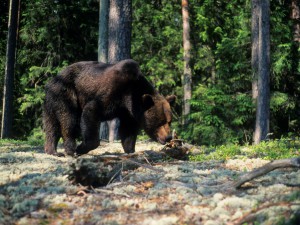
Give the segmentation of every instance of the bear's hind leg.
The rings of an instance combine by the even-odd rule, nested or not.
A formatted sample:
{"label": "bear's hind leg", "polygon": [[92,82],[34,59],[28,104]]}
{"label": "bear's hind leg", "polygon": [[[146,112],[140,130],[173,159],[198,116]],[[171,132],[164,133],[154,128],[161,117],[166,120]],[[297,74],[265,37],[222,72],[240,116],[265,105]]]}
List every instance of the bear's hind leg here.
{"label": "bear's hind leg", "polygon": [[124,149],[125,153],[134,153],[135,151],[135,147],[138,131],[138,125],[136,125],[134,121],[128,120],[128,118],[120,118],[119,136],[120,136],[123,149]]}
{"label": "bear's hind leg", "polygon": [[62,129],[61,130],[65,152],[68,155],[73,156],[75,152],[76,148],[76,138],[78,135],[77,136],[78,123],[76,115],[69,113],[67,114],[66,114],[62,117],[61,124]]}
{"label": "bear's hind leg", "polygon": [[45,112],[43,114],[43,126],[45,134],[45,142],[44,147],[45,153],[52,155],[57,155],[57,150],[56,150],[58,142],[60,138],[60,127],[58,122],[54,116],[53,114],[52,116]]}
{"label": "bear's hind leg", "polygon": [[81,130],[83,139],[81,144],[77,147],[76,152],[79,155],[88,153],[89,151],[94,149],[98,147],[100,143],[99,136],[100,123],[99,114],[97,108],[98,107],[96,102],[94,101],[89,102],[91,103],[86,104],[86,105],[83,110],[80,123]]}

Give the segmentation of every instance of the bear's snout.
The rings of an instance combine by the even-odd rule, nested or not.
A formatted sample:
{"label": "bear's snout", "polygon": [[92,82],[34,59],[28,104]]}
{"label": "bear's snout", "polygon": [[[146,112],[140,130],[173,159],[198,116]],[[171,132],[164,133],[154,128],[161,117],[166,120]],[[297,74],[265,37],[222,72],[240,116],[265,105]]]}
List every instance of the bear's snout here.
{"label": "bear's snout", "polygon": [[172,135],[170,135],[170,127],[168,125],[164,125],[164,126],[159,127],[157,131],[156,138],[158,142],[164,145],[165,144],[172,139]]}

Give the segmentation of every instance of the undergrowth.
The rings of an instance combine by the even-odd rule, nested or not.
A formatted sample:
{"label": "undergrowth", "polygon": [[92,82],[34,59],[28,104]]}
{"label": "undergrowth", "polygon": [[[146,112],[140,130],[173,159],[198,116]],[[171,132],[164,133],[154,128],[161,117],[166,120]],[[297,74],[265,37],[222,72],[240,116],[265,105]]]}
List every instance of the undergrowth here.
{"label": "undergrowth", "polygon": [[[272,140],[262,142],[257,145],[247,145],[229,144],[217,146],[201,146],[199,151],[193,152],[192,148],[192,153],[189,157],[189,161],[198,161],[221,160],[226,160],[236,158],[260,158],[270,160],[280,159],[287,158],[296,157],[300,157],[300,138],[289,139],[283,138],[282,139]],[[33,146],[43,146],[43,138],[28,138],[26,141],[22,140],[4,139],[0,139],[0,146],[11,146],[9,145],[22,146],[26,145]]]}
{"label": "undergrowth", "polygon": [[14,145],[19,146],[23,145],[38,146],[43,146],[44,142],[44,137],[42,133],[41,132],[37,132],[23,140],[13,139],[0,139],[0,146],[7,145]]}
{"label": "undergrowth", "polygon": [[30,142],[22,140],[8,139],[0,139],[0,146],[9,145],[28,145],[29,143]]}
{"label": "undergrowth", "polygon": [[281,159],[285,158],[298,157],[300,156],[300,138],[292,139],[285,139],[281,138],[283,139],[264,141],[257,145],[246,145],[242,146],[235,144],[230,144],[212,147],[201,147],[199,152],[193,154],[193,151],[189,158],[192,161],[197,161],[220,160],[225,160],[235,158],[260,158],[270,160]]}

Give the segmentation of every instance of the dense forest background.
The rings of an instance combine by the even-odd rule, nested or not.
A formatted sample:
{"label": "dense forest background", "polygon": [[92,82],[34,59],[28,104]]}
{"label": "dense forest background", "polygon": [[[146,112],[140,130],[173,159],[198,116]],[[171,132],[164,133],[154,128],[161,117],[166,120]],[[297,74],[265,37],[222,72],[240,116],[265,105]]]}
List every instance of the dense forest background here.
{"label": "dense forest background", "polygon": [[[174,126],[181,137],[195,144],[215,145],[229,142],[240,143],[251,143],[255,120],[255,106],[252,99],[251,44],[251,0],[190,0],[189,5],[192,51],[191,63],[193,82],[191,109],[188,127],[181,125],[182,115],[182,87],[181,78],[183,71],[182,24],[181,2],[173,0],[132,0],[133,15],[131,47],[131,57],[140,63],[143,73],[163,95],[176,94],[178,98],[174,111]],[[43,100],[45,83],[65,66],[77,61],[88,60],[97,60],[99,15],[99,1],[95,0],[77,1],[57,0],[41,1],[21,0],[20,21],[18,34],[14,97],[14,138],[22,139],[31,138],[40,140],[42,133],[42,112],[41,107]],[[293,41],[293,21],[291,17],[291,0],[284,1],[270,0],[271,75],[270,138],[278,138],[285,136],[297,136],[300,129],[300,83],[299,42]],[[7,39],[8,1],[0,1],[0,93],[2,96],[5,65],[5,58]]]}

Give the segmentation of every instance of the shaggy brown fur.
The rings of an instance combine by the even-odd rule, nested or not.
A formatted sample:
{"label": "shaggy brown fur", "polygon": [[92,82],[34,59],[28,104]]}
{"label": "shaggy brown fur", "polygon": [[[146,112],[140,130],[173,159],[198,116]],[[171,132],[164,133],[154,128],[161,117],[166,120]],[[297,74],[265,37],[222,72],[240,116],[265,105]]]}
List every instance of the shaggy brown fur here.
{"label": "shaggy brown fur", "polygon": [[[95,62],[79,62],[71,65],[64,69],[59,76],[54,77],[46,86],[46,96],[44,104],[43,118],[44,130],[46,135],[45,148],[45,153],[56,155],[57,153],[56,149],[58,141],[62,136],[65,150],[68,155],[79,154],[84,154],[93,149],[99,146],[99,128],[100,122],[116,118],[120,119],[119,135],[125,152],[130,153],[134,152],[136,139],[139,129],[143,128],[150,137],[164,144],[166,141],[170,132],[170,125],[172,118],[170,106],[169,102],[173,102],[176,96],[170,96],[165,98],[159,94],[141,73],[138,64],[132,60],[124,60],[116,64],[107,64]],[[80,133],[82,137],[82,143],[76,147],[76,138],[80,137]]]}

